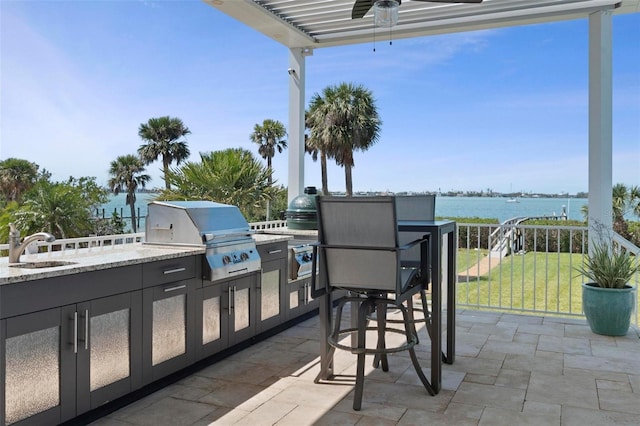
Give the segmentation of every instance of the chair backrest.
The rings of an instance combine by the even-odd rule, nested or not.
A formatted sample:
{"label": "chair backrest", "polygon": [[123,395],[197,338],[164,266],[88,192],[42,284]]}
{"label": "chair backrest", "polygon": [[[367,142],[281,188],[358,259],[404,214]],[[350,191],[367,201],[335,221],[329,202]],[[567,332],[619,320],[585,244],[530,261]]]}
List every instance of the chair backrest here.
{"label": "chair backrest", "polygon": [[329,287],[369,290],[400,291],[400,274],[396,210],[394,197],[344,197],[322,196],[317,198],[318,226],[318,236],[320,247],[320,263]]}
{"label": "chair backrest", "polygon": [[[435,195],[415,195],[413,196],[396,196],[396,211],[398,220],[434,220],[435,216]],[[416,246],[402,252],[401,257],[402,264],[406,266],[418,266],[420,263],[420,247]],[[415,240],[421,238],[423,234],[417,233],[401,232],[399,235],[399,244],[402,245]]]}

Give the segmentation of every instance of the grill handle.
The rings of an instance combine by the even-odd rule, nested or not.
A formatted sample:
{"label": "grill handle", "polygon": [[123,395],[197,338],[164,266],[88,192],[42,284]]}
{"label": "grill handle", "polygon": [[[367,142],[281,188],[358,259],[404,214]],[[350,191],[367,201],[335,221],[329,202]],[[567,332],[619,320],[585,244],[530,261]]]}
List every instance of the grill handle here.
{"label": "grill handle", "polygon": [[244,267],[246,268],[236,269],[238,270],[229,271],[229,274],[236,274],[242,272],[248,272],[248,268]]}

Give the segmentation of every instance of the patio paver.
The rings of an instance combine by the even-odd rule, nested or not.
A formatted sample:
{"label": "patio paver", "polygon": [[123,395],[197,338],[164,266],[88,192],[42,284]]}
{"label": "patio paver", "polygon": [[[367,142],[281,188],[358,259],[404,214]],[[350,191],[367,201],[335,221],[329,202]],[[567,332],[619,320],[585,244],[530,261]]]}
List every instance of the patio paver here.
{"label": "patio paver", "polygon": [[[454,365],[443,365],[443,389],[434,398],[428,395],[417,379],[406,353],[392,354],[388,374],[367,366],[362,411],[352,411],[355,356],[345,351],[336,351],[335,368],[339,380],[315,385],[314,379],[319,370],[318,362],[319,332],[317,318],[313,318],[187,377],[92,423],[96,426],[123,426],[283,425],[493,425],[636,425],[640,412],[640,333],[634,328],[626,336],[613,338],[592,334],[583,320],[540,317],[464,310],[457,313],[457,356]],[[429,343],[425,330],[420,330],[421,346],[417,352],[428,378]]]}

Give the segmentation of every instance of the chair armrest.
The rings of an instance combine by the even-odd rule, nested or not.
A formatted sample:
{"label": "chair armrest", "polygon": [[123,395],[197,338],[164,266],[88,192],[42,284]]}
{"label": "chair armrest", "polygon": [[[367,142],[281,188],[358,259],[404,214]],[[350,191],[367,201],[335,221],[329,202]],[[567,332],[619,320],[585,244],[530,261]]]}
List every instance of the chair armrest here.
{"label": "chair armrest", "polygon": [[403,245],[398,247],[399,250],[406,250],[418,244],[418,243],[427,242],[429,241],[430,235],[426,233],[423,237],[407,243]]}

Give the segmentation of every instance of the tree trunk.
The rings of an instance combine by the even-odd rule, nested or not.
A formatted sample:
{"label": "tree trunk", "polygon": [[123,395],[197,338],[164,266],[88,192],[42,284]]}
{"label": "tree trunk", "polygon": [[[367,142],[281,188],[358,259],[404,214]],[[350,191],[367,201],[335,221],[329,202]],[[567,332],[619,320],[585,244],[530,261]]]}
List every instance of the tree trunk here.
{"label": "tree trunk", "polygon": [[346,196],[351,196],[353,195],[352,186],[352,167],[349,163],[344,165],[345,171]]}
{"label": "tree trunk", "polygon": [[321,157],[321,168],[322,190],[322,194],[325,195],[329,195],[328,185],[327,168],[327,159],[326,155],[324,151],[320,151]]}
{"label": "tree trunk", "polygon": [[137,233],[137,224],[135,210],[135,194],[131,193],[129,193],[130,203],[131,219],[132,223],[132,227],[133,233]]}
{"label": "tree trunk", "polygon": [[[271,156],[267,156],[267,168],[269,173],[268,178],[268,184],[270,188],[272,185],[272,158]],[[266,207],[266,221],[270,221],[270,207],[271,209],[270,203],[271,205],[270,200],[267,200]]]}
{"label": "tree trunk", "polygon": [[165,187],[168,191],[170,188],[170,184],[168,179],[169,167],[169,163],[168,159],[164,156],[163,157],[163,170],[165,183]]}

